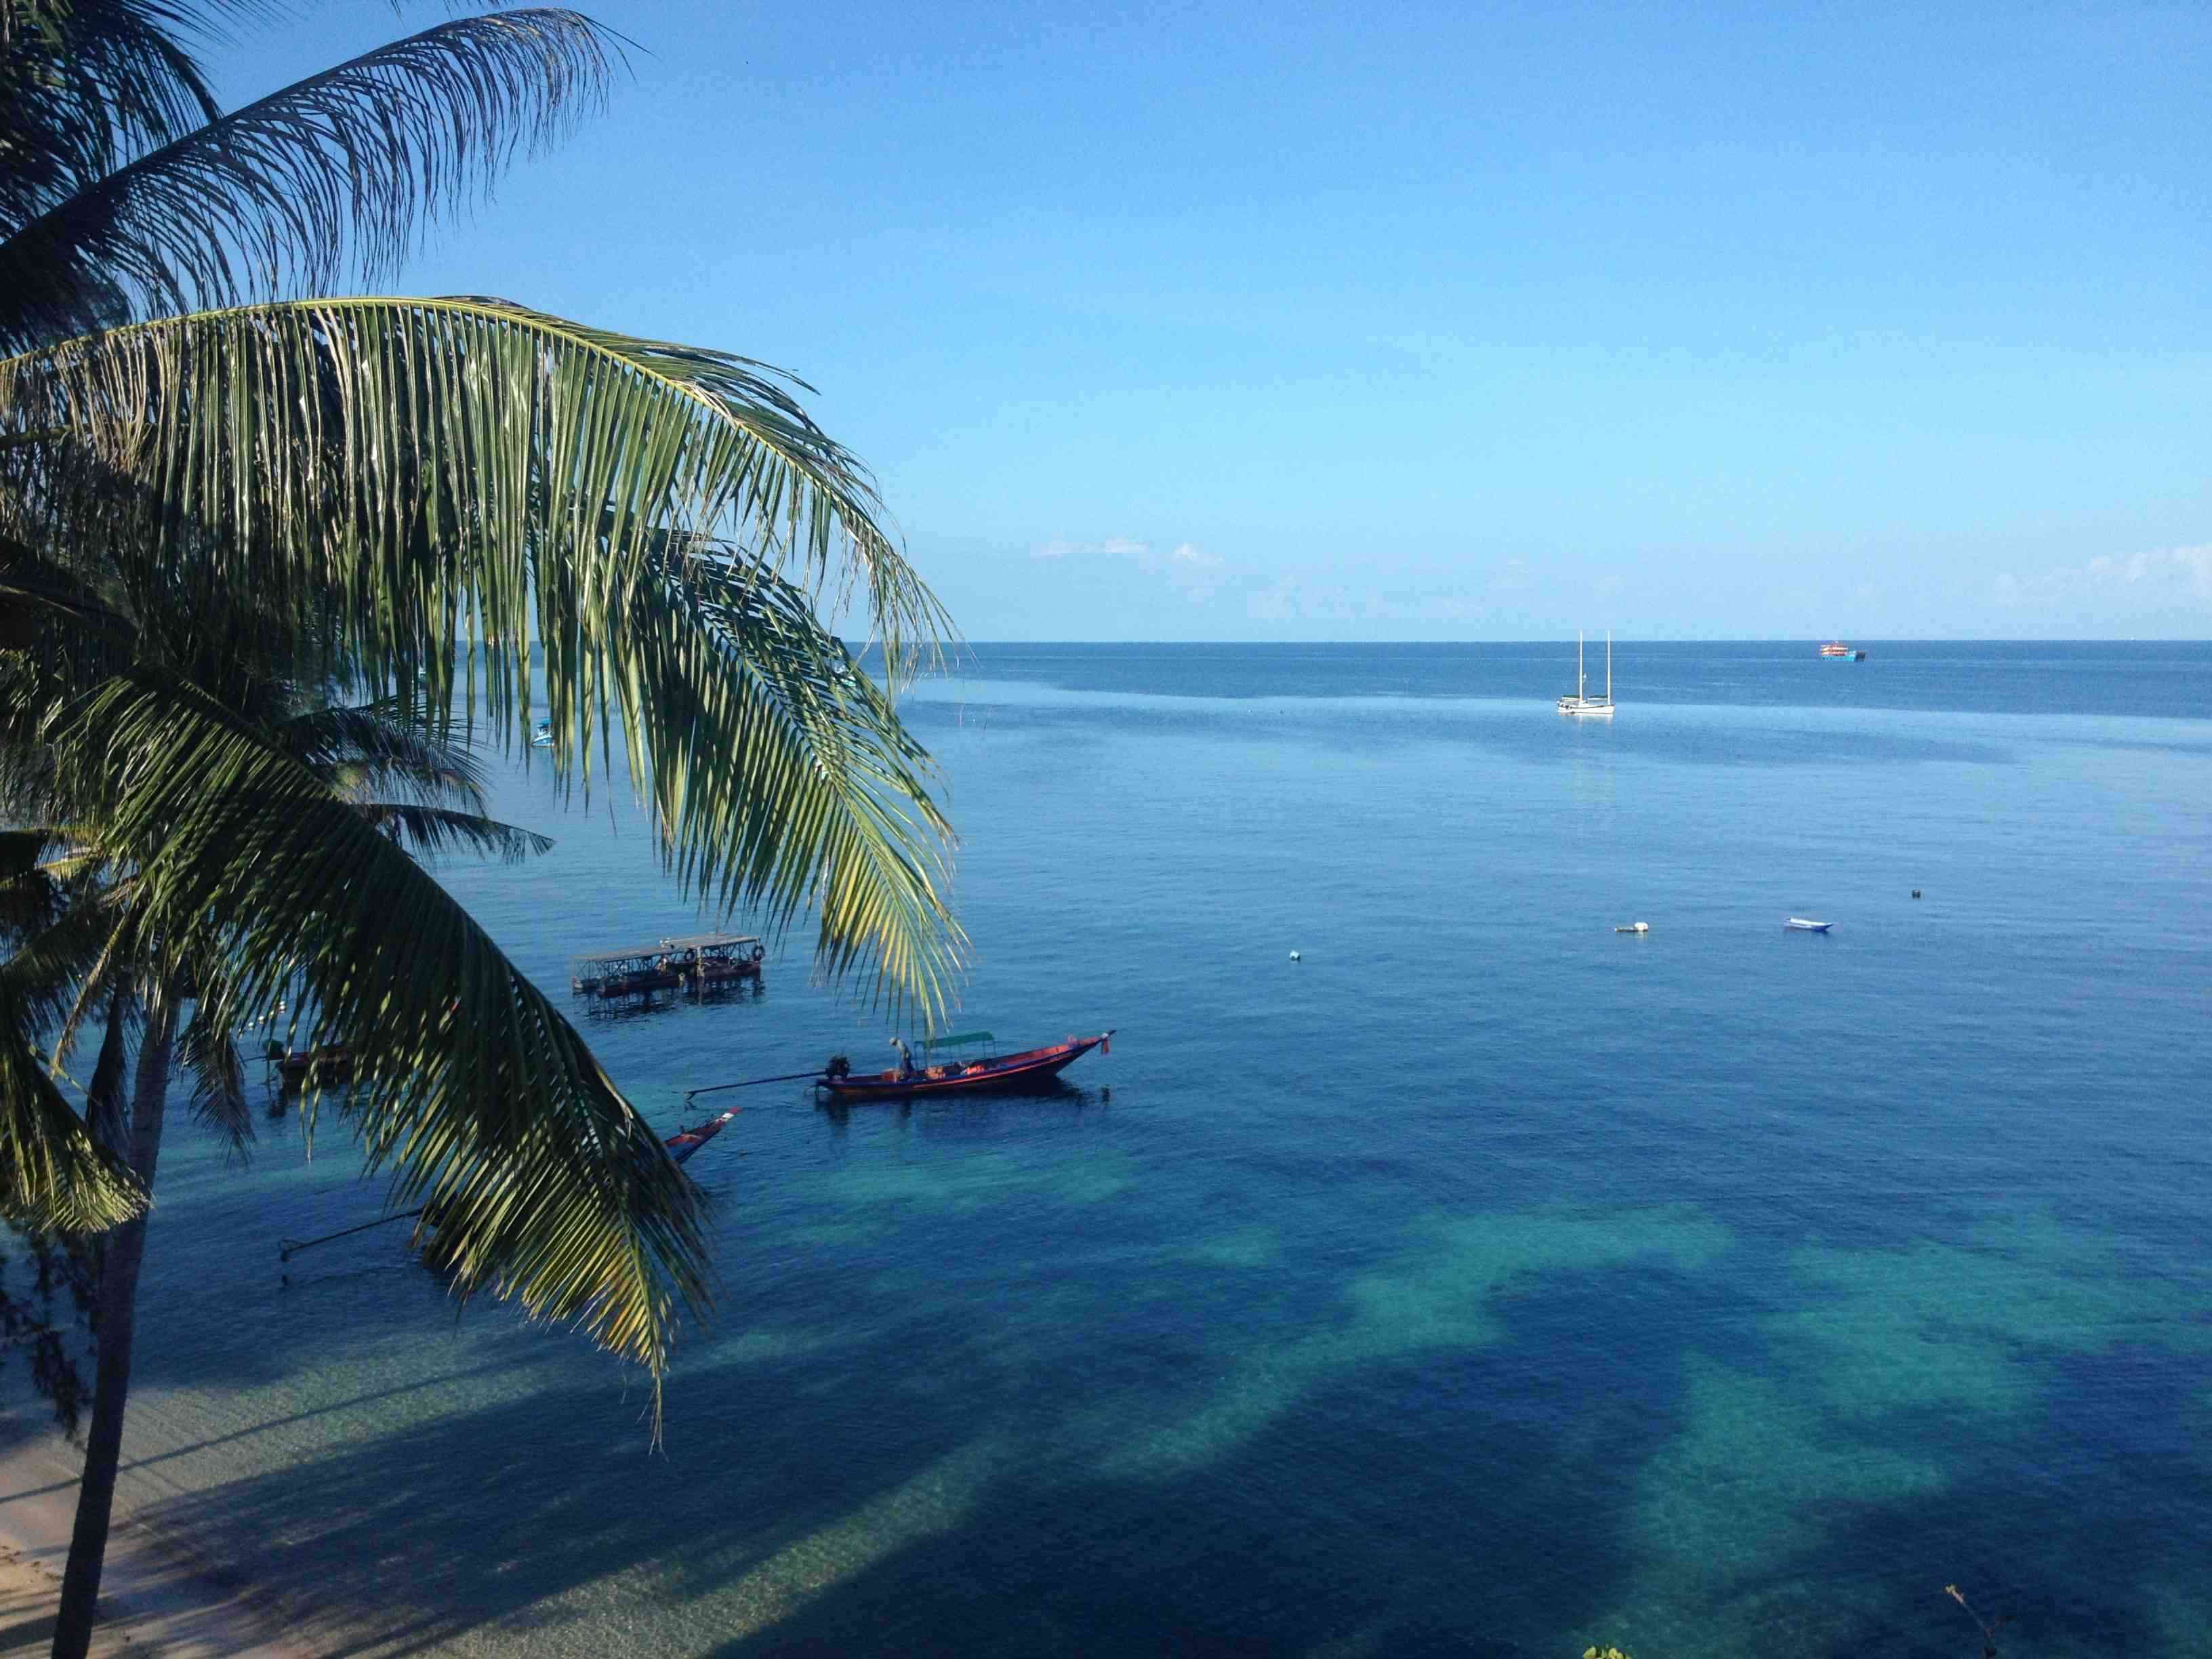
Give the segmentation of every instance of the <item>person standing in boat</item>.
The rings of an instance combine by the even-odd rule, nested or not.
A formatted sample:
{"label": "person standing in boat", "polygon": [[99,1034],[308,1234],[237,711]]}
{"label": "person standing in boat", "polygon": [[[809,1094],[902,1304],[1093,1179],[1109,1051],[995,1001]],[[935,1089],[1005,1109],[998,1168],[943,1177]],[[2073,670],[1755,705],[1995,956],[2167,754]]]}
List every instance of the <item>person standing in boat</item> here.
{"label": "person standing in boat", "polygon": [[891,1039],[892,1045],[899,1051],[900,1060],[898,1076],[902,1081],[917,1075],[910,1051],[903,1039],[895,1036]]}

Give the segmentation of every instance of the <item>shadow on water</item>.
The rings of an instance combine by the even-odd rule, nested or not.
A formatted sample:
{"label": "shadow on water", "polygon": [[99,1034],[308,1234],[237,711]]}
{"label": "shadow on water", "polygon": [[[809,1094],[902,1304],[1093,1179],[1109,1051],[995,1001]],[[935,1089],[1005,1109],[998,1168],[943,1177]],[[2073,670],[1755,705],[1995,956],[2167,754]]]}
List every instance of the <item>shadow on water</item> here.
{"label": "shadow on water", "polygon": [[[2178,1494],[2200,1489],[2205,1474],[2199,1451],[2205,1415],[2199,1370],[2172,1357],[2120,1352],[2068,1360],[2047,1386],[2040,1408],[2008,1445],[1977,1447],[1936,1491],[1905,1500],[1835,1506],[1819,1551],[1778,1558],[1765,1575],[1773,1586],[1797,1597],[1874,1576],[1889,1581],[1892,1594],[1871,1604],[1826,1607],[1836,1633],[1819,1651],[1836,1656],[1893,1655],[1901,1659],[1962,1659],[1981,1645],[1972,1620],[1942,1594],[1945,1584],[1957,1583],[1983,1618],[2006,1620],[1996,1638],[2000,1652],[2079,1656],[2202,1652],[2203,1636],[2192,1606],[2212,1545],[2203,1514]],[[2081,1482],[2092,1480],[2134,1488],[2135,1503],[2082,1505],[2074,1496]],[[1946,1425],[1930,1420],[1914,1432],[1893,1423],[1891,1435],[1942,1437]],[[2130,1402],[2124,1424],[2110,1421],[2116,1389]],[[2088,1438],[2081,1427],[2100,1416],[2107,1420]]]}
{"label": "shadow on water", "polygon": [[[1154,1474],[1109,1475],[1073,1466],[1048,1489],[1009,1479],[982,1492],[959,1522],[867,1565],[775,1625],[714,1649],[723,1659],[881,1650],[928,1655],[1145,1652],[1260,1655],[1329,1650],[1494,1659],[1568,1651],[1630,1571],[1634,1541],[1622,1527],[1570,1522],[1558,1496],[1644,1462],[1669,1434],[1672,1369],[1650,1344],[1600,1338],[1626,1290],[1659,1311],[1696,1292],[1674,1275],[1632,1270],[1571,1277],[1529,1309],[1541,1331],[1509,1328],[1496,1347],[1386,1360],[1336,1376],[1202,1462],[1172,1462]],[[1528,1363],[1540,1351],[1559,1363],[1539,1374]],[[1553,1340],[1560,1328],[1583,1333],[1562,1351]],[[1381,1479],[1343,1478],[1364,1468]]]}
{"label": "shadow on water", "polygon": [[[318,1650],[335,1656],[416,1653],[492,1623],[564,1652],[600,1651],[633,1598],[684,1626],[675,1650],[725,1655],[1287,1652],[1333,1638],[1391,1655],[1547,1655],[1579,1646],[1630,1577],[1637,1546],[1625,1509],[1593,1513],[1561,1496],[1628,1480],[1674,1433],[1684,1345],[1711,1314],[1709,1285],[1639,1266],[1553,1277],[1504,1307],[1492,1340],[1334,1365],[1231,1430],[1194,1443],[1185,1429],[1218,1407],[1224,1359],[1245,1349],[1224,1328],[1164,1336],[1154,1367],[1101,1374],[1102,1356],[1077,1339],[1009,1352],[1001,1328],[947,1328],[932,1310],[865,1321],[870,1339],[848,1344],[828,1321],[793,1352],[714,1364],[671,1384],[669,1455],[647,1456],[642,1425],[599,1386],[563,1387],[422,1422],[161,1504],[153,1516],[259,1583],[298,1587]],[[313,1609],[380,1608],[375,1633],[347,1639]]]}
{"label": "shadow on water", "polygon": [[[372,1391],[257,1422],[251,1427],[173,1447],[156,1455],[131,1458],[127,1468],[141,1471],[292,1426],[465,1380],[494,1376],[508,1369],[501,1363],[445,1372],[438,1376]],[[43,1425],[26,1416],[0,1415],[0,1449],[47,1439]],[[12,1491],[0,1491],[0,1505],[75,1486],[74,1480]]]}
{"label": "shadow on water", "polygon": [[[1655,1536],[1638,1496],[1680,1481],[1665,1463],[1700,1428],[1690,1381],[1715,1370],[1757,1380],[1772,1369],[1755,1290],[1653,1262],[1495,1274],[1449,1252],[1270,1308],[1265,1262],[1218,1268],[1164,1290],[1157,1260],[1090,1267],[1079,1285],[1000,1270],[1010,1293],[999,1318],[953,1317],[897,1274],[874,1273],[805,1323],[731,1338],[670,1383],[668,1455],[649,1456],[637,1398],[618,1404],[605,1372],[414,1422],[162,1503],[151,1517],[253,1583],[283,1587],[320,1653],[416,1654],[492,1625],[557,1654],[610,1651],[611,1635],[650,1608],[657,1651],[721,1655],[1245,1653],[1552,1656],[1603,1640],[1673,1651],[1634,1612],[1726,1638],[1705,1651],[1949,1656],[1972,1651],[1970,1628],[1930,1595],[1950,1581],[2074,1653],[2171,1650],[2153,1615],[2163,1586],[2186,1584],[2211,1540],[2171,1523],[2175,1469],[2203,1416],[2190,1369],[2172,1354],[2080,1356],[2050,1369],[2037,1409],[2006,1434],[1954,1451],[1946,1413],[1918,1411],[1828,1424],[1842,1465],[1900,1452],[1942,1469],[1942,1481],[1897,1491],[1808,1483],[1786,1537],[1706,1492],[1690,1540]],[[2115,1528],[2112,1504],[2069,1505],[2071,1476],[2115,1471],[2143,1496],[2141,1520]],[[332,1613],[379,1609],[374,1632],[345,1634]],[[1080,1105],[1049,1098],[992,1103],[984,1113]],[[898,1248],[927,1257],[939,1240],[917,1226]],[[1724,1480],[1757,1445],[1730,1441]]]}

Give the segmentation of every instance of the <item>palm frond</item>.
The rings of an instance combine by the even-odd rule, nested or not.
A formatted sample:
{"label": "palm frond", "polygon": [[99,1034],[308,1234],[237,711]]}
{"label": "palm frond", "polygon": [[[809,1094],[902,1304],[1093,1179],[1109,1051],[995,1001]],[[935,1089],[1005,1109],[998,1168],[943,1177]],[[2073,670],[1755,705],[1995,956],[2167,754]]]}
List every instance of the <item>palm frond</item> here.
{"label": "palm frond", "polygon": [[933,1024],[946,1011],[966,943],[946,901],[952,834],[927,788],[933,763],[902,726],[889,697],[818,620],[805,591],[758,563],[695,550],[653,558],[608,647],[623,685],[659,690],[625,697],[622,712],[633,776],[647,781],[661,854],[687,889],[712,897],[720,908],[756,907],[780,930],[804,907],[817,914],[817,958],[833,978],[861,970],[868,999]]}
{"label": "palm frond", "polygon": [[576,1322],[603,1344],[662,1371],[680,1308],[703,1307],[708,1293],[698,1194],[565,1020],[429,874],[304,766],[187,687],[143,673],[116,679],[86,697],[82,720],[57,739],[58,766],[73,794],[96,801],[112,843],[139,871],[133,905],[146,933],[196,965],[202,1017],[236,1030],[301,989],[315,1006],[319,1029],[364,1058],[351,1106],[373,1170],[389,1172],[396,1203],[435,1203],[440,1249],[464,1295],[486,1287],[517,1298],[532,1315]]}
{"label": "palm frond", "polygon": [[175,37],[190,18],[178,8],[153,0],[0,0],[0,236],[11,235],[53,204],[112,173],[133,152],[163,144],[216,116],[218,109],[201,70]]}
{"label": "palm frond", "polygon": [[407,802],[355,803],[354,808],[368,823],[425,862],[455,851],[468,852],[515,865],[550,851],[555,843],[551,837],[477,814]]}
{"label": "palm frond", "polygon": [[[526,743],[540,641],[557,775],[589,785],[592,744],[623,728],[637,784],[653,792],[669,862],[696,891],[820,905],[819,960],[834,974],[872,966],[877,988],[925,1006],[940,998],[960,954],[940,882],[948,832],[921,784],[927,761],[834,635],[806,613],[857,597],[895,678],[951,631],[941,608],[876,520],[878,504],[865,470],[805,415],[789,378],[746,358],[589,329],[494,300],[320,301],[243,308],[134,327],[0,362],[0,433],[62,431],[106,474],[137,477],[168,512],[140,527],[149,555],[321,625],[335,598],[338,647],[382,672],[372,691],[449,707],[458,659],[478,668],[489,719],[502,744]],[[33,545],[68,539],[77,510],[59,485],[18,498],[38,523],[0,526]],[[750,792],[768,787],[793,833],[783,841]],[[757,672],[739,659],[757,642],[770,654]]]}
{"label": "palm frond", "polygon": [[[68,1066],[81,1024],[100,1000],[122,997],[128,1005],[133,938],[129,908],[130,878],[118,878],[105,852],[52,825],[35,825],[0,834],[0,939],[10,951],[0,969],[9,980],[9,1004],[15,1035],[27,1043],[50,1045],[49,1066],[58,1070]],[[0,757],[10,753],[15,745],[0,743]]]}
{"label": "palm frond", "polygon": [[192,1106],[197,1121],[224,1137],[232,1157],[244,1158],[255,1136],[254,1127],[246,1096],[246,1079],[232,1030],[210,1006],[200,1006],[178,1042],[177,1057],[193,1079]]}
{"label": "palm frond", "polygon": [[121,318],[84,312],[78,296],[105,288],[141,317],[325,287],[349,265],[372,281],[397,267],[425,222],[480,198],[517,149],[544,144],[603,98],[618,53],[609,33],[574,11],[539,8],[455,19],[356,58],[168,141],[51,205],[0,240],[0,292],[15,295],[16,329],[0,328],[0,343],[18,346]]}
{"label": "palm frond", "polygon": [[483,811],[486,781],[483,765],[463,742],[441,738],[419,714],[398,698],[364,705],[332,705],[306,710],[284,721],[276,731],[276,741],[293,757],[335,783],[342,793],[358,798],[372,791],[397,791],[412,803],[428,805],[456,800],[472,811]]}
{"label": "palm frond", "polygon": [[[46,643],[56,630],[67,631],[75,644],[127,653],[137,639],[129,619],[71,569],[11,537],[0,536],[0,615],[12,625],[7,636],[0,639],[0,649],[32,651]],[[6,720],[0,722],[0,739],[21,728],[21,715],[34,706],[33,700],[11,684]],[[10,663],[7,678],[12,682],[23,680],[24,665]]]}
{"label": "palm frond", "polygon": [[145,1209],[143,1190],[118,1158],[97,1143],[33,1048],[33,1022],[16,996],[17,982],[7,965],[0,965],[0,1217],[16,1225],[62,1233],[97,1231],[121,1224]]}
{"label": "palm frond", "polygon": [[49,832],[42,828],[0,830],[0,942],[12,942],[52,925],[61,913],[63,896],[61,884],[42,862],[53,839]]}
{"label": "palm frond", "polygon": [[58,875],[51,866],[37,873],[49,883],[49,915],[36,927],[23,930],[6,963],[17,1018],[25,1022],[22,1030],[40,1033],[52,1043],[52,1063],[58,1067],[68,1064],[77,1028],[90,1005],[109,994],[117,962],[127,956],[128,916],[118,896],[123,890],[107,879],[105,859],[83,854]]}

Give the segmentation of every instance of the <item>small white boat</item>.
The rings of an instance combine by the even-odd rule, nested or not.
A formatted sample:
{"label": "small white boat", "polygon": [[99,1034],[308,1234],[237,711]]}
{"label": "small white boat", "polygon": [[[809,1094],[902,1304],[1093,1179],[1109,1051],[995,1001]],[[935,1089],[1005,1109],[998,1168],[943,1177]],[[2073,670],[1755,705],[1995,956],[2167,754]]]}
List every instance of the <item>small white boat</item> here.
{"label": "small white boat", "polygon": [[1832,924],[1828,922],[1792,916],[1785,919],[1785,928],[1789,929],[1825,933],[1829,931]]}
{"label": "small white boat", "polygon": [[1642,935],[1650,933],[1650,926],[1647,922],[1639,921],[1628,925],[1616,926],[1613,931],[1617,933]]}
{"label": "small white boat", "polygon": [[531,739],[532,746],[540,748],[551,747],[554,741],[550,721],[542,720],[536,723]]}
{"label": "small white boat", "polygon": [[1582,635],[1578,632],[1577,648],[1577,693],[1557,699],[1558,710],[1562,714],[1585,717],[1610,717],[1615,713],[1612,690],[1611,642],[1608,630],[1607,647],[1607,690],[1601,698],[1587,696],[1587,678],[1583,667],[1583,642]]}

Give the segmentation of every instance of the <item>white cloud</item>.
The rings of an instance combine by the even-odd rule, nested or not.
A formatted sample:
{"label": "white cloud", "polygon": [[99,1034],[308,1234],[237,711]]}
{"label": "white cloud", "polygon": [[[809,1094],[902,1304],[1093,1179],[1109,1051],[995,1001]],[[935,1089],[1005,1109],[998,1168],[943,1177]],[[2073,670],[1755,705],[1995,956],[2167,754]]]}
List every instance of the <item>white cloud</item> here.
{"label": "white cloud", "polygon": [[1038,544],[1032,548],[1032,556],[1040,559],[1063,559],[1070,556],[1086,557],[1103,556],[1141,559],[1151,551],[1150,544],[1125,537],[1109,537],[1097,541],[1074,541],[1059,538]]}
{"label": "white cloud", "polygon": [[1201,604],[1211,599],[1225,583],[1228,576],[1220,556],[1206,551],[1194,543],[1184,542],[1174,548],[1168,560],[1168,574],[1173,585],[1190,603]]}
{"label": "white cloud", "polygon": [[1997,603],[2013,608],[2076,607],[2124,604],[2131,607],[2180,605],[2212,608],[2212,544],[2094,558],[2082,564],[2025,573],[2002,572],[1994,579],[1993,592]]}
{"label": "white cloud", "polygon": [[1153,543],[1126,536],[1109,536],[1100,539],[1082,541],[1058,538],[1033,546],[1030,556],[1042,560],[1088,559],[1118,560],[1134,564],[1139,570],[1156,577],[1164,577],[1175,591],[1195,605],[1208,600],[1229,581],[1231,576],[1221,557],[1189,541],[1181,542],[1164,556],[1156,553]]}

